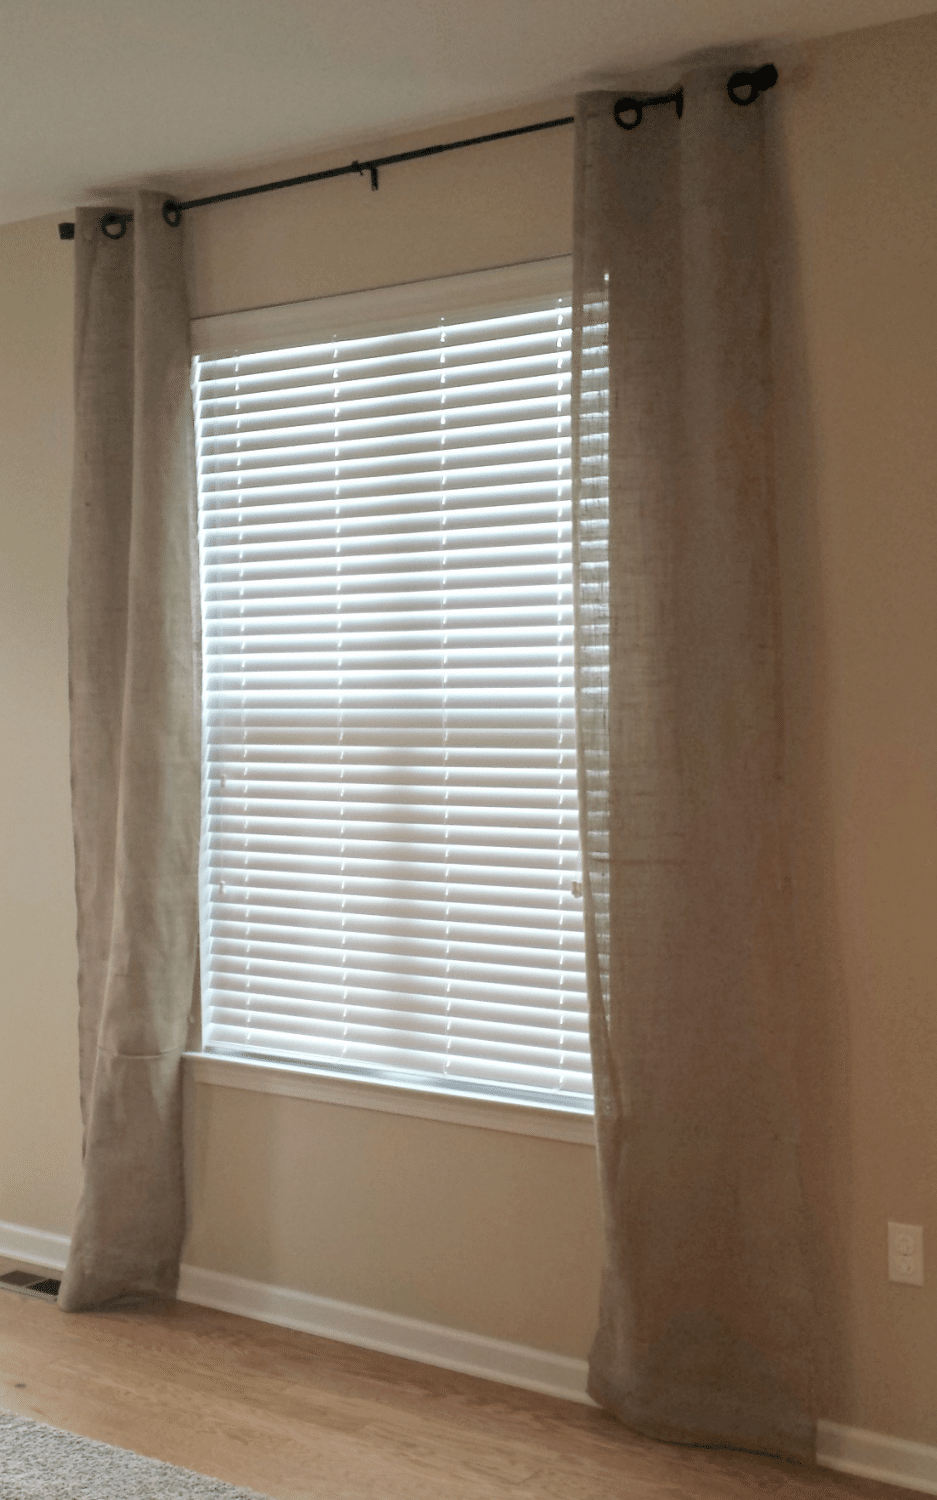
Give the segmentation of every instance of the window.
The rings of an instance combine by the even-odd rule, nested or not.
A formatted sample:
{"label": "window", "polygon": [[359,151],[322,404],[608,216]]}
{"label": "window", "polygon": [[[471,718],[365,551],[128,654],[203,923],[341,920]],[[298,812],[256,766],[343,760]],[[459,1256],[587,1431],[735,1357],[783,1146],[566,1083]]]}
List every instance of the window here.
{"label": "window", "polygon": [[203,321],[194,327],[204,656],[204,813],[201,893],[203,1049],[219,1055],[270,1059],[336,1074],[585,1111],[592,1108],[580,891],[574,723],[569,470],[570,307],[568,262],[564,260]]}

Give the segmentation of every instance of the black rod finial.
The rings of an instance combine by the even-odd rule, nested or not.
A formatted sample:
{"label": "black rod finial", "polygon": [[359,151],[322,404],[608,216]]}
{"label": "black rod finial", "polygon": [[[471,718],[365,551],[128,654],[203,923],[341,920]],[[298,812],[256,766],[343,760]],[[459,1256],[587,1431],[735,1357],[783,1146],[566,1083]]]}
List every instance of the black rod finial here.
{"label": "black rod finial", "polygon": [[167,198],[162,205],[162,216],[166,224],[172,227],[179,227],[182,219],[182,211],[179,205],[173,200]]}
{"label": "black rod finial", "polygon": [[60,240],[65,241],[74,240],[75,236],[75,226],[74,222],[63,222],[58,225],[59,236]]}
{"label": "black rod finial", "polygon": [[778,72],[773,64],[768,63],[753,71],[738,71],[728,79],[727,90],[730,99],[736,104],[743,107],[752,104],[762,93],[775,86],[778,80]]}

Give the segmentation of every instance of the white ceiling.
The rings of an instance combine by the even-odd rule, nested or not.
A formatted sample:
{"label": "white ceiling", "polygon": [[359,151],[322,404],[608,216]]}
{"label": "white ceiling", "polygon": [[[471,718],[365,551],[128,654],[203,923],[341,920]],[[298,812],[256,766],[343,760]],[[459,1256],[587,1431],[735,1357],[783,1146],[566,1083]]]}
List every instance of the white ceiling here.
{"label": "white ceiling", "polygon": [[795,41],[936,11],[937,0],[0,0],[0,223],[65,210],[136,182],[170,186],[172,177],[295,156],[327,146],[362,146],[395,132],[483,114],[511,105],[562,98],[591,83],[722,43]]}

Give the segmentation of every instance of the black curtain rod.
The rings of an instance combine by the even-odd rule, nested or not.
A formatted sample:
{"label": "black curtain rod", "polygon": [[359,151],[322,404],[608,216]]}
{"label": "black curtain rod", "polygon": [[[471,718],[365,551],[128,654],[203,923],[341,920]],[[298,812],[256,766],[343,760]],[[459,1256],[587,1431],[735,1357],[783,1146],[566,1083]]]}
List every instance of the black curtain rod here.
{"label": "black curtain rod", "polygon": [[[179,202],[168,198],[163,206],[163,218],[174,227],[181,222],[181,214],[185,211],[283,189],[353,174],[369,173],[372,191],[379,188],[379,171],[381,167],[438,155],[450,151],[572,124],[576,117],[568,116],[524,126],[363,161],[354,160],[346,165],[197,199]],[[132,213],[112,213],[102,217],[101,228],[109,238],[121,239],[133,217]],[[74,239],[74,223],[59,224],[60,239]]]}
{"label": "black curtain rod", "polygon": [[550,129],[574,123],[574,115],[510,129],[386,156],[361,162],[356,160],[344,166],[172,205],[178,212],[222,202],[355,173],[369,172],[372,190],[378,190],[378,172],[381,167],[429,157],[451,151],[494,141]]}
{"label": "black curtain rod", "polygon": [[[451,151],[573,124],[576,116],[568,116],[363,161],[355,160],[343,166],[187,201],[165,200],[162,210],[164,219],[172,227],[179,226],[184,211],[347,175],[369,173],[372,191],[378,190],[380,167],[434,156]],[[726,90],[732,102],[742,106],[753,103],[760,94],[777,82],[777,69],[771,64],[766,64],[757,70],[732,74]],[[613,111],[616,121],[623,129],[630,130],[640,125],[644,108],[650,105],[674,103],[678,119],[683,114],[683,91],[681,87],[674,93],[652,97],[623,96],[616,101]],[[101,230],[109,239],[122,238],[134,215],[130,212],[110,212],[101,218]],[[61,223],[58,227],[61,240],[74,239],[74,223]]]}

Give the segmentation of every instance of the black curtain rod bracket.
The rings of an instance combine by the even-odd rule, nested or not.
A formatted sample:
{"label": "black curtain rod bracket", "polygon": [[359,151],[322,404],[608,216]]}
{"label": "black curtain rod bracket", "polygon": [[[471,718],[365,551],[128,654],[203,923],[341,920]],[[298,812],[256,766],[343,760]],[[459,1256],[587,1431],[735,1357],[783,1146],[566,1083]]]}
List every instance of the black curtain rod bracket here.
{"label": "black curtain rod bracket", "polygon": [[[343,166],[182,202],[167,198],[162,206],[162,215],[167,226],[179,227],[183,213],[189,210],[352,174],[369,174],[372,191],[379,191],[379,168],[440,155],[448,152],[573,124],[575,116],[565,116],[528,125],[399,153],[363,162],[355,160]],[[673,103],[678,120],[683,115],[684,92],[681,86],[673,93],[650,97],[623,96],[616,101],[613,110],[615,120],[624,130],[634,130],[641,122],[644,109],[649,106]],[[773,64],[765,64],[756,70],[735,72],[728,81],[727,90],[731,100],[742,107],[753,103],[760,94],[776,84],[779,75]],[[114,212],[104,215],[99,223],[105,237],[116,240],[122,238],[133,219],[132,212]],[[60,240],[74,240],[75,223],[62,223],[58,225]]]}
{"label": "black curtain rod bracket", "polygon": [[357,170],[358,174],[363,176],[366,170],[370,173],[370,182],[372,191],[379,191],[379,178],[378,167],[372,163],[360,163],[355,161],[350,165]]}

